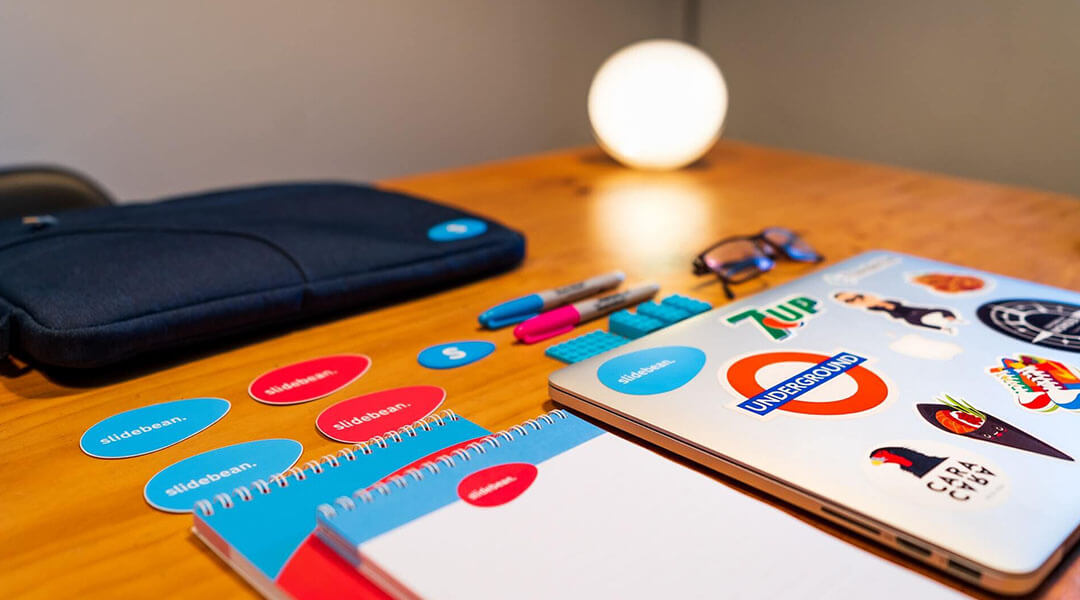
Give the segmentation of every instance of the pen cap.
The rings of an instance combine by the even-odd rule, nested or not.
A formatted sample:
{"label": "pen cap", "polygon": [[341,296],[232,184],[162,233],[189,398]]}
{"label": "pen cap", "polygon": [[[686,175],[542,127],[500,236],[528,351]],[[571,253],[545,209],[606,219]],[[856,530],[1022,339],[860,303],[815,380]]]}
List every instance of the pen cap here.
{"label": "pen cap", "polygon": [[577,310],[572,306],[566,306],[545,312],[517,326],[512,333],[520,340],[529,344],[570,331],[580,320],[580,316]]}
{"label": "pen cap", "polygon": [[494,329],[520,322],[537,315],[543,309],[543,302],[539,295],[533,294],[506,302],[491,308],[479,315],[478,320],[485,328]]}

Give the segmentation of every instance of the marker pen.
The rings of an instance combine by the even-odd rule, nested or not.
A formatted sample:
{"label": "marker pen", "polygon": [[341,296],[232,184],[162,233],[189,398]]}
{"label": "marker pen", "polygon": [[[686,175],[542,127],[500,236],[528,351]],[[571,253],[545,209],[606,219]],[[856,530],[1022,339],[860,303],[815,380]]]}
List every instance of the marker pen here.
{"label": "marker pen", "polygon": [[561,287],[542,291],[502,303],[489,309],[480,315],[478,321],[486,328],[495,329],[531,318],[546,310],[569,303],[601,291],[617,287],[624,279],[624,274],[620,271],[614,271]]}
{"label": "marker pen", "polygon": [[659,291],[659,284],[652,283],[643,285],[618,293],[597,299],[583,301],[542,313],[518,325],[513,332],[516,338],[528,344],[534,343],[572,330],[575,325],[593,319],[622,308],[640,303],[654,296]]}

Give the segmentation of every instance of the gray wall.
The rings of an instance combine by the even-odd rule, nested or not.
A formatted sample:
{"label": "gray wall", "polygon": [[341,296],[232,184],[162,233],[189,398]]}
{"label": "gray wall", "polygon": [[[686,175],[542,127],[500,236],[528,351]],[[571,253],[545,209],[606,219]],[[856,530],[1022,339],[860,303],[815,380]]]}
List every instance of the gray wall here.
{"label": "gray wall", "polygon": [[729,85],[731,100],[725,137],[1080,194],[1080,3],[1075,0],[914,0],[903,2],[759,0],[702,0],[699,11],[699,42],[718,61]]}
{"label": "gray wall", "polygon": [[146,198],[196,189],[255,181],[321,177],[367,179],[435,169],[590,142],[584,101],[592,74],[607,55],[627,43],[650,37],[680,37],[683,25],[682,3],[665,0],[620,0],[286,1],[234,0],[190,2],[7,0],[0,2],[0,165],[36,161],[56,162],[89,172],[122,199]]}

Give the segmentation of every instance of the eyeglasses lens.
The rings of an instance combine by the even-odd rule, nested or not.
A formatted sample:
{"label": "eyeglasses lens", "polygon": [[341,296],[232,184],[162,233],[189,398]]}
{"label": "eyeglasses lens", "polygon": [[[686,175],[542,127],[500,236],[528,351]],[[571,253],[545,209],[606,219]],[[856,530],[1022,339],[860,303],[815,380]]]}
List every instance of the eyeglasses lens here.
{"label": "eyeglasses lens", "polygon": [[723,244],[708,251],[703,257],[705,264],[714,272],[731,282],[736,282],[744,280],[771,269],[774,263],[751,240],[735,240]]}
{"label": "eyeglasses lens", "polygon": [[810,246],[792,231],[785,228],[774,227],[763,230],[762,237],[771,244],[783,249],[789,258],[796,261],[807,262],[815,262],[821,259],[821,255]]}

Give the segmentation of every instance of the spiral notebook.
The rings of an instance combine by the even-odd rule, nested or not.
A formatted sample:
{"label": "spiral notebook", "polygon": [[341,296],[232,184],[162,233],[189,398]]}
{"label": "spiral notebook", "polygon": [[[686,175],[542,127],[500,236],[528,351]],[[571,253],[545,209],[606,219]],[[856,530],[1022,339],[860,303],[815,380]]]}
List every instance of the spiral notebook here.
{"label": "spiral notebook", "polygon": [[525,598],[582,597],[809,598],[840,597],[937,598],[958,596],[954,590],[835,538],[779,510],[635,444],[601,430],[559,409],[456,451],[375,486],[319,506],[317,535],[388,593],[396,598]]}
{"label": "spiral notebook", "polygon": [[195,504],[193,532],[265,597],[309,599],[345,597],[356,598],[386,598],[385,594],[365,579],[313,535],[315,527],[315,507],[326,500],[373,484],[407,468],[446,453],[489,434],[487,430],[449,411],[444,411],[414,424],[308,463],[269,481],[260,480],[239,488],[232,494],[222,494]]}

